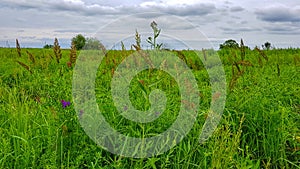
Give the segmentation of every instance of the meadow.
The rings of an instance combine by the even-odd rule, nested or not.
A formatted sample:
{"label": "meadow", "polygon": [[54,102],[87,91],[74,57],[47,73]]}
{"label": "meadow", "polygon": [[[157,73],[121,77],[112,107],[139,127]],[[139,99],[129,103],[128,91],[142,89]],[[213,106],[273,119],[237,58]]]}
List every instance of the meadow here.
{"label": "meadow", "polygon": [[[116,155],[99,147],[84,131],[79,123],[80,113],[75,112],[72,94],[72,81],[75,64],[82,56],[78,50],[76,54],[68,49],[61,50],[61,58],[57,58],[52,49],[30,49],[0,48],[0,168],[127,168],[176,168],[180,169],[205,168],[300,168],[300,49],[245,50],[235,49],[224,49],[217,51],[225,70],[227,85],[227,92],[225,108],[220,123],[211,137],[201,145],[198,139],[210,105],[216,96],[212,96],[209,76],[205,67],[194,51],[190,50],[174,51],[169,51],[184,61],[191,70],[196,79],[200,94],[200,99],[197,119],[191,130],[179,144],[162,154],[147,158],[133,158]],[[117,130],[128,135],[141,138],[153,136],[166,130],[174,121],[178,114],[180,103],[178,85],[175,80],[164,72],[157,70],[141,71],[130,83],[129,97],[135,108],[144,111],[150,108],[149,92],[157,88],[163,90],[169,99],[166,106],[166,110],[154,122],[140,124],[127,120],[119,114],[112,100],[110,83],[115,70],[123,59],[137,51],[129,50],[108,50],[98,69],[95,90],[98,106],[104,113],[105,119]],[[202,57],[210,57],[210,50],[198,51]],[[169,97],[170,95],[179,97]]]}

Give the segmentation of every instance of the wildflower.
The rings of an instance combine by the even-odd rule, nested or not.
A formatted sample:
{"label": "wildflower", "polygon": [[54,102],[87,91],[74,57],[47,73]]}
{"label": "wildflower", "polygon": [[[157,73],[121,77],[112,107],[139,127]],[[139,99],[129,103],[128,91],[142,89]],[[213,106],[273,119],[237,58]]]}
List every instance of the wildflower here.
{"label": "wildflower", "polygon": [[69,106],[70,106],[70,102],[69,101],[61,100],[62,107],[65,108]]}
{"label": "wildflower", "polygon": [[128,109],[127,105],[126,107],[125,105],[123,109],[125,110],[123,111],[125,111],[129,110]]}

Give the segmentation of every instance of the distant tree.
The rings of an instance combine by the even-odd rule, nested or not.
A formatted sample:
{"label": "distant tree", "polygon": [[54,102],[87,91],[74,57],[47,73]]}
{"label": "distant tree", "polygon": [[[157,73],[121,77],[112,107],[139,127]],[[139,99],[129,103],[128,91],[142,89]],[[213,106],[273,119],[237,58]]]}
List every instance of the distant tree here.
{"label": "distant tree", "polygon": [[263,46],[263,48],[269,50],[271,47],[271,43],[269,42],[265,42]]}
{"label": "distant tree", "polygon": [[43,46],[44,49],[48,49],[53,48],[53,45],[49,44],[47,44]]}
{"label": "distant tree", "polygon": [[234,40],[230,39],[228,40],[227,40],[222,44],[220,44],[220,49],[229,48],[237,48],[235,49],[239,48],[239,44]]}
{"label": "distant tree", "polygon": [[84,47],[86,43],[86,39],[83,35],[79,34],[77,35],[75,36],[77,37],[73,37],[72,40],[72,44],[74,44],[77,50],[80,50],[84,48],[82,47]]}
{"label": "distant tree", "polygon": [[87,38],[86,41],[85,46],[82,48],[85,50],[101,50],[105,47],[103,45],[98,39],[94,38]]}

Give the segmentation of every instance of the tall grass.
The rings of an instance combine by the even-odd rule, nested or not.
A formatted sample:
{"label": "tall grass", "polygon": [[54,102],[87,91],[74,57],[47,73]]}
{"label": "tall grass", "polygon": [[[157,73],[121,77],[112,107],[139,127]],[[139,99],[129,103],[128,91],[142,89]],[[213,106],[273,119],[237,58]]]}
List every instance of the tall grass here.
{"label": "tall grass", "polygon": [[[71,106],[63,108],[61,104],[61,100],[71,101],[72,77],[73,71],[66,63],[70,61],[70,50],[61,50],[61,57],[58,62],[51,58],[53,51],[45,49],[25,49],[35,57],[35,63],[30,69],[32,74],[28,72],[26,66],[21,66],[15,62],[16,58],[28,66],[34,63],[29,59],[19,58],[16,50],[0,48],[0,168],[181,168],[300,168],[300,102],[299,67],[295,62],[295,55],[299,55],[300,49],[276,50],[262,51],[268,57],[268,61],[256,50],[219,51],[226,73],[228,82],[239,72],[243,72],[242,76],[237,79],[234,86],[228,94],[223,117],[217,129],[211,138],[203,144],[199,144],[198,138],[209,109],[211,99],[215,99],[216,95],[211,97],[211,89],[208,75],[201,61],[193,51],[171,51],[186,62],[193,72],[198,82],[201,100],[197,120],[190,132],[179,144],[163,154],[148,158],[141,159],[127,158],[115,155],[97,146],[83,131],[78,121],[78,117],[71,102]],[[167,110],[161,116],[158,121],[150,124],[137,124],[123,118],[119,115],[110,99],[110,83],[113,73],[120,62],[135,51],[108,51],[98,70],[96,85],[97,101],[100,109],[104,110],[107,121],[116,129],[133,136],[142,137],[154,135],[160,133],[169,127],[176,118],[179,109],[178,105],[169,103]],[[162,89],[168,93],[178,93],[176,81],[171,77],[160,71],[143,71],[135,77],[131,83],[130,95],[133,103],[137,108],[144,109],[150,106],[148,96],[143,95],[156,88]],[[205,50],[200,57],[210,57],[209,50]],[[261,67],[258,56],[265,60]],[[165,77],[158,81],[155,77]],[[236,52],[236,57],[231,54]],[[133,65],[127,65],[129,69]]]}

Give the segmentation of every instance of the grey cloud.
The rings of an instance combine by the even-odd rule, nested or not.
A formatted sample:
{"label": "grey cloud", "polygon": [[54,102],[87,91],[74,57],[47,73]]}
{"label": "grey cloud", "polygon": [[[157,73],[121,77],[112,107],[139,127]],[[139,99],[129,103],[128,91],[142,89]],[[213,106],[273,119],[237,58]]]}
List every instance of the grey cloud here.
{"label": "grey cloud", "polygon": [[2,7],[6,7],[11,8],[24,10],[29,9],[35,9],[41,11],[41,10],[62,11],[60,12],[69,11],[67,12],[72,11],[78,13],[78,12],[87,14],[113,14],[118,12],[112,7],[107,6],[103,6],[96,4],[92,5],[88,5],[81,1],[77,1],[73,2],[64,0],[59,0],[43,1],[33,0],[29,1],[29,0],[25,1],[9,0],[3,0],[2,4]]}
{"label": "grey cloud", "polygon": [[52,32],[59,33],[73,33],[88,32],[93,32],[96,30],[82,29],[61,29],[59,30],[55,30]]}
{"label": "grey cloud", "polygon": [[42,1],[31,0],[33,1],[25,1],[9,0],[3,0],[1,3],[1,7],[4,8],[2,7],[7,7],[11,8],[24,10],[29,9],[36,9],[38,7],[45,7],[46,5],[47,4],[40,2]]}
{"label": "grey cloud", "polygon": [[196,15],[201,16],[206,15],[212,13],[216,10],[216,7],[212,4],[198,4],[194,5],[190,5],[178,6],[172,6],[162,7],[158,6],[153,8],[166,13],[167,13],[175,15],[184,16],[192,16]]}
{"label": "grey cloud", "polygon": [[260,28],[244,27],[236,28],[224,27],[220,27],[221,30],[224,31],[225,34],[237,34],[241,33],[250,32],[261,31],[261,30]]}
{"label": "grey cloud", "polygon": [[240,24],[248,24],[250,22],[246,21],[241,21]]}
{"label": "grey cloud", "polygon": [[[54,38],[36,38],[34,42],[32,42],[32,44],[36,44],[32,46],[36,46],[38,43],[41,48],[45,43],[48,44],[53,44],[54,42]],[[69,48],[71,44],[71,40],[68,38],[58,38],[59,43],[62,48]]]}
{"label": "grey cloud", "polygon": [[227,1],[225,1],[224,4],[231,5],[232,3],[233,2]]}
{"label": "grey cloud", "polygon": [[161,13],[155,12],[142,12],[144,13],[139,13],[135,14],[135,17],[140,18],[146,19],[151,18],[156,18],[164,15],[164,14],[160,12]]}
{"label": "grey cloud", "polygon": [[234,29],[241,32],[248,32],[261,31],[261,29],[257,28],[249,28],[245,27],[247,28],[242,28]]}
{"label": "grey cloud", "polygon": [[38,38],[35,40],[38,40],[44,42],[49,42],[47,43],[51,42],[49,43],[54,43],[54,38]]}
{"label": "grey cloud", "polygon": [[232,15],[233,16],[229,16],[233,19],[240,20],[242,18],[240,16],[236,16]]}
{"label": "grey cloud", "polygon": [[241,12],[245,10],[244,8],[237,6],[233,7],[231,7],[230,10],[232,12]]}
{"label": "grey cloud", "polygon": [[3,6],[12,8],[25,9],[49,10],[64,11],[72,11],[78,13],[78,12],[88,16],[93,15],[118,15],[131,13],[135,13],[155,11],[165,13],[182,16],[198,15],[203,16],[201,15],[206,15],[215,11],[216,7],[212,4],[208,3],[206,4],[204,3],[191,5],[167,6],[162,4],[158,4],[145,6],[138,5],[132,6],[126,6],[122,5],[114,7],[96,4],[87,4],[81,1],[72,2],[63,0],[43,1],[31,0],[33,1],[19,1],[11,0],[13,1],[4,0],[2,3]]}
{"label": "grey cloud", "polygon": [[300,9],[278,5],[278,6],[267,7],[267,8],[257,10],[255,13],[256,14],[258,19],[269,22],[300,22]]}
{"label": "grey cloud", "polygon": [[270,34],[274,34],[289,35],[299,35],[300,33],[299,26],[291,24],[285,25],[281,25],[278,24],[274,25],[270,25],[263,28]]}
{"label": "grey cloud", "polygon": [[27,39],[34,40],[38,37],[36,36],[20,36],[21,39]]}

